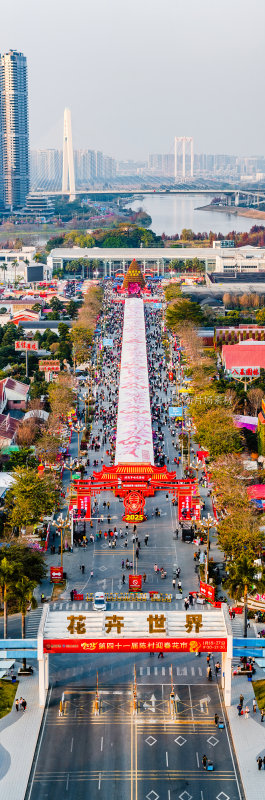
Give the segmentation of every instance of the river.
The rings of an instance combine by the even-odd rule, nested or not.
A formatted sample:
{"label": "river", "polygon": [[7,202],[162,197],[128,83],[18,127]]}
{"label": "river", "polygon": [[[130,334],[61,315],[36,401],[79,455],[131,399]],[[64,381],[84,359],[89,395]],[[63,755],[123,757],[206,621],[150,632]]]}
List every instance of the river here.
{"label": "river", "polygon": [[[183,228],[191,228],[195,233],[206,231],[207,233],[211,230],[216,233],[220,232],[225,235],[232,230],[239,232],[249,231],[252,226],[256,223],[260,225],[265,224],[264,220],[246,217],[242,217],[229,213],[207,210],[197,210],[199,206],[203,206],[207,205],[211,202],[211,195],[202,195],[191,194],[187,195],[153,195],[143,196],[143,200],[136,200],[127,205],[136,211],[142,208],[151,216],[152,220],[151,228],[155,233],[160,234],[165,233],[168,235],[180,234]],[[216,192],[212,197],[216,196]]]}

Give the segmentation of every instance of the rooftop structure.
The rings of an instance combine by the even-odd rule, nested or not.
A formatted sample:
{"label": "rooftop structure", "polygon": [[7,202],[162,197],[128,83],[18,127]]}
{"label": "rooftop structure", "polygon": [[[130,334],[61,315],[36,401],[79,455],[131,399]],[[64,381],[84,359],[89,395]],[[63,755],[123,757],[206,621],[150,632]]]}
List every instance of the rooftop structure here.
{"label": "rooftop structure", "polygon": [[250,342],[242,342],[232,345],[224,345],[222,348],[222,360],[226,370],[229,371],[235,367],[246,368],[250,367],[252,368],[265,368],[265,342],[257,342],[248,343]]}

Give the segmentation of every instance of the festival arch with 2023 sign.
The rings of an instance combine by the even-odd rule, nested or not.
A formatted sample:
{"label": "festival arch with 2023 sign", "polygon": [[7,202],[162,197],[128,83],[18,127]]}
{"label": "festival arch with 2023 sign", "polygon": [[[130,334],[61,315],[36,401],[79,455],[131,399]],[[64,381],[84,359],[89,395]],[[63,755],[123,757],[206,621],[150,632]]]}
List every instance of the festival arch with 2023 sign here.
{"label": "festival arch with 2023 sign", "polygon": [[[164,652],[187,654],[202,652],[217,652],[222,654],[222,679],[226,705],[231,703],[231,676],[232,636],[231,623],[226,606],[222,604],[222,608],[199,612],[174,611],[167,608],[161,612],[155,609],[138,611],[136,616],[133,611],[107,611],[97,615],[91,611],[70,612],[65,610],[53,611],[48,605],[44,607],[42,623],[42,644],[39,637],[39,655],[40,675],[47,674],[47,659],[54,654],[81,653],[85,654],[102,653],[111,653]],[[43,687],[45,682],[43,677]]]}

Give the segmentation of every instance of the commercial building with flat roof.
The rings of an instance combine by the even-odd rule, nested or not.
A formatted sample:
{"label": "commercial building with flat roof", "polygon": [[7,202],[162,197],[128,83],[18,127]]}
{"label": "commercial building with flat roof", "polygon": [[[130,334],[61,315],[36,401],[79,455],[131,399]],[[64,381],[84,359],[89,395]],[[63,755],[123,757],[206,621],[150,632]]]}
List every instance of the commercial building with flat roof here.
{"label": "commercial building with flat roof", "polygon": [[265,272],[265,248],[258,247],[225,249],[221,247],[162,247],[146,248],[142,247],[134,248],[104,248],[96,247],[88,248],[75,247],[71,248],[56,248],[51,251],[47,259],[47,263],[51,270],[64,269],[69,261],[76,259],[86,259],[89,271],[92,261],[99,260],[99,277],[114,277],[118,271],[125,274],[133,258],[139,263],[144,273],[150,269],[156,275],[162,276],[170,270],[170,262],[177,260],[185,261],[197,258],[204,264],[206,273],[213,273],[218,272],[222,274],[228,273],[236,276],[246,271],[254,274],[258,272]]}

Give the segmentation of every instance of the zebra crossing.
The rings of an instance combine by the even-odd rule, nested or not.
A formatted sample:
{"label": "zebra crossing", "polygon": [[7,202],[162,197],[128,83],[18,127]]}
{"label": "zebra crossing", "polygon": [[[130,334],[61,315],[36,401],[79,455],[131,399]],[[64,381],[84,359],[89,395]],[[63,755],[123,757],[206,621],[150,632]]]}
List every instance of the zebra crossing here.
{"label": "zebra crossing", "polygon": [[163,666],[159,665],[155,666],[144,665],[137,669],[137,674],[141,677],[147,677],[160,676],[171,681],[171,677],[175,677],[180,678],[180,677],[199,678],[205,677],[204,672],[202,667],[198,665],[171,665]]}
{"label": "zebra crossing", "polygon": [[[177,600],[173,600],[168,603],[163,603],[160,601],[151,600],[143,601],[107,601],[106,603],[108,610],[145,610],[150,611],[150,609],[158,609],[169,608],[172,610],[183,611],[184,605],[183,598]],[[88,611],[94,609],[91,601],[88,602],[84,600],[84,601],[60,601],[49,604],[52,611],[66,611],[70,610],[75,611]],[[202,608],[194,604],[193,609]],[[206,608],[205,606],[204,611],[209,611],[211,614],[211,609]],[[237,635],[242,635],[241,633]]]}

